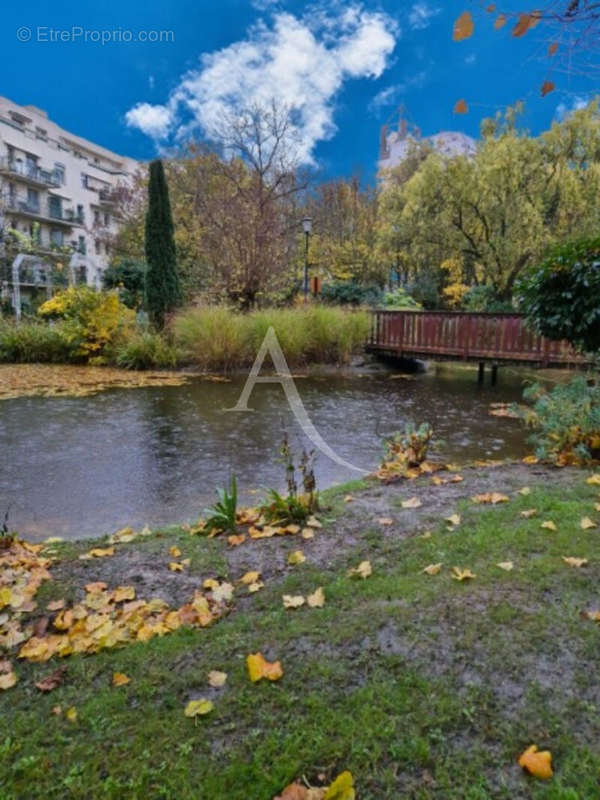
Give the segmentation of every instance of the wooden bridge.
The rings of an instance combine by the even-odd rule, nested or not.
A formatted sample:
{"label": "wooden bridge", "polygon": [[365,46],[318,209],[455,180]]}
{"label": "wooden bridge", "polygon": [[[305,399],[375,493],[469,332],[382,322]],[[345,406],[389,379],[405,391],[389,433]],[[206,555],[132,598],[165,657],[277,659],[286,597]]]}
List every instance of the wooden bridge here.
{"label": "wooden bridge", "polygon": [[478,313],[434,311],[391,311],[378,310],[373,313],[371,334],[367,344],[367,351],[411,359],[446,360],[479,362],[479,373],[482,380],[485,363],[491,363],[493,382],[498,364],[514,364],[541,367],[569,367],[584,366],[587,362],[585,357],[575,352],[569,344],[563,341],[553,341],[535,334],[526,325],[525,316],[514,313]]}

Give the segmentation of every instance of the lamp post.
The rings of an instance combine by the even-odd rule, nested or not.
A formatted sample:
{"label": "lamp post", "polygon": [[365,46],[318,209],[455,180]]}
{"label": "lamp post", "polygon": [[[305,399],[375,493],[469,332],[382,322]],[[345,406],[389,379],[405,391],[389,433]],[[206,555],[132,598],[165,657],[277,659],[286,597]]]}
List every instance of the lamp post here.
{"label": "lamp post", "polygon": [[309,286],[308,279],[308,263],[309,243],[309,239],[312,229],[312,218],[307,216],[303,218],[302,223],[303,230],[305,234],[305,257],[304,280],[304,302],[307,303]]}

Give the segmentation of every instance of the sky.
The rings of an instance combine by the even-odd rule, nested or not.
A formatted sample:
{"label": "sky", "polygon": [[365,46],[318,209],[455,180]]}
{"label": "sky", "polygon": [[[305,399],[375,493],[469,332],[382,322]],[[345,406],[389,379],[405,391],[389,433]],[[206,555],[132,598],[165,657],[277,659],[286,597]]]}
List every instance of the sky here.
{"label": "sky", "polygon": [[[145,161],[191,139],[209,139],[229,109],[276,99],[294,109],[302,161],[326,178],[358,173],[367,181],[375,175],[380,126],[397,121],[400,106],[410,121],[427,136],[445,130],[458,130],[477,137],[481,119],[521,99],[527,104],[521,124],[535,134],[596,94],[592,78],[548,71],[548,32],[542,24],[520,39],[511,38],[509,27],[495,32],[492,15],[474,12],[475,34],[463,42],[452,41],[453,22],[463,10],[477,8],[471,0],[366,0],[360,3],[323,0],[318,4],[288,0],[107,0],[71,2],[30,0],[5,6],[0,34],[0,93],[18,103],[40,106],[62,127],[122,154]],[[539,88],[548,77],[556,83],[556,90],[542,99]],[[452,113],[457,100],[464,98],[470,108],[466,116]],[[517,0],[507,0],[502,8],[523,8]]]}

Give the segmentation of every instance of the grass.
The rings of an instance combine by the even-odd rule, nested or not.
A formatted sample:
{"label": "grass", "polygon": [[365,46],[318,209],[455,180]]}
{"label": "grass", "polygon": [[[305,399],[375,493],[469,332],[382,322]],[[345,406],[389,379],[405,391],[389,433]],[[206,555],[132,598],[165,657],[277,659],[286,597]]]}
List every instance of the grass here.
{"label": "grass", "polygon": [[[56,664],[18,664],[19,685],[0,695],[0,797],[4,800],[47,798],[146,798],[160,800],[269,800],[294,778],[353,771],[359,800],[530,798],[537,800],[589,800],[598,796],[600,721],[596,670],[600,628],[578,614],[596,602],[600,568],[600,528],[582,532],[578,522],[585,514],[596,518],[597,490],[585,484],[583,474],[567,489],[534,488],[530,495],[493,508],[461,503],[462,523],[453,533],[440,518],[428,538],[383,536],[376,523],[364,525],[350,547],[341,539],[353,512],[342,496],[369,491],[368,484],[358,482],[324,494],[326,529],[316,535],[341,537],[326,563],[307,562],[267,581],[264,589],[250,598],[236,591],[238,609],[211,629],[180,631],[146,643],[69,659],[66,685],[45,696],[33,684]],[[224,542],[192,536],[175,527],[121,548],[142,549],[150,560],[165,561],[172,543],[180,547],[197,576],[229,576]],[[515,759],[532,742],[552,751],[556,775],[546,783],[523,775]],[[279,683],[251,685],[246,675],[245,656],[260,649],[268,659],[281,659],[285,675]],[[69,592],[68,563],[91,543],[59,546],[62,583],[44,585],[41,600]],[[309,592],[323,585],[327,601],[323,609],[283,610],[280,595]],[[186,701],[204,696],[214,700],[215,711],[196,722],[183,716]],[[370,558],[374,575],[365,581],[349,580],[346,569]],[[224,690],[209,689],[205,676],[210,669],[223,669],[229,676]],[[469,584],[452,580],[449,566],[470,567],[478,576]],[[71,723],[50,713],[55,705],[78,708],[78,722]],[[591,564],[577,571],[564,565],[561,555],[587,556]],[[132,683],[119,689],[110,686],[113,671],[126,672]],[[436,577],[422,575],[424,565],[441,561],[445,569]],[[557,523],[556,534],[539,528],[545,518]],[[298,540],[285,536],[275,546],[295,548]],[[495,563],[511,559],[515,570],[503,573]],[[537,506],[537,517],[521,519],[519,511]]]}

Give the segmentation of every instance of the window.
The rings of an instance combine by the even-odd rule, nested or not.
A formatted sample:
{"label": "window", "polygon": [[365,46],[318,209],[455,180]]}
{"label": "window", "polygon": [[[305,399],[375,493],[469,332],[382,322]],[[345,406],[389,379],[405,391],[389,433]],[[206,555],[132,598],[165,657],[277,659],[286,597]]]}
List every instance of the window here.
{"label": "window", "polygon": [[80,254],[86,254],[86,244],[84,236],[79,236],[78,238],[78,242],[77,249]]}
{"label": "window", "polygon": [[49,213],[50,216],[56,219],[62,219],[62,199],[59,197],[54,195],[50,195],[48,199]]}
{"label": "window", "polygon": [[104,224],[107,228],[110,224],[110,215],[109,213],[105,213],[104,216]]}
{"label": "window", "polygon": [[44,141],[47,141],[47,131],[44,129],[40,127],[36,127],[35,132],[36,134],[36,138],[40,139]]}
{"label": "window", "polygon": [[99,226],[101,224],[101,220],[100,213],[96,208],[94,211],[94,224],[95,226]]}
{"label": "window", "polygon": [[64,243],[64,235],[62,230],[53,228],[50,232],[50,240],[51,244],[60,247],[62,247]]}
{"label": "window", "polygon": [[95,252],[96,254],[100,254],[101,250],[101,243],[99,239],[96,239],[95,242]]}
{"label": "window", "polygon": [[89,189],[88,178],[88,177],[85,173],[81,173],[81,180],[83,188]]}
{"label": "window", "polygon": [[66,178],[66,170],[64,164],[56,162],[54,166],[54,177],[58,185],[64,185]]}
{"label": "window", "polygon": [[28,188],[27,193],[27,209],[35,213],[39,212],[40,207],[39,198],[39,192],[36,190]]}

